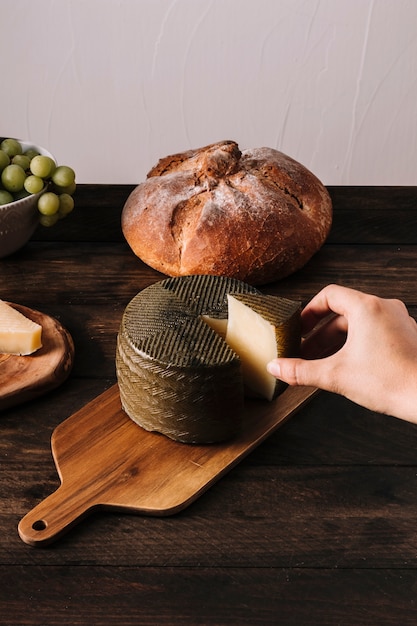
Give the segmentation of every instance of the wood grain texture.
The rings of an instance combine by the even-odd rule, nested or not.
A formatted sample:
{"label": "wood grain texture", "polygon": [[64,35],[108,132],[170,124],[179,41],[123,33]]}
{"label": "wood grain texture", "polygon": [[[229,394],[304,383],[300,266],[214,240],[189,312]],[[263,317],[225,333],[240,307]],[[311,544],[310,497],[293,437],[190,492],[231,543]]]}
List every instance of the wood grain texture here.
{"label": "wood grain texture", "polygon": [[[7,568],[0,566],[0,605],[9,609],[3,622],[9,626],[40,623],[57,626],[92,623],[96,626],[119,624],[126,626],[150,625],[169,626],[173,624],[190,625],[253,626],[258,624],[292,626],[319,624],[323,626],[399,626],[415,626],[414,609],[410,600],[414,592],[415,575],[407,569],[388,570],[295,568],[291,567],[279,569],[260,567],[217,568],[191,567],[149,567],[140,569],[125,567],[78,567],[73,564],[52,566],[47,569],[38,564],[31,567],[16,567],[16,580],[10,581]],[[323,589],[327,589],[327,599],[323,597]]]}
{"label": "wood grain texture", "polygon": [[[115,340],[120,318],[129,298],[161,277],[132,256],[120,232],[120,213],[131,186],[79,185],[76,210],[55,229],[39,229],[25,248],[0,262],[0,297],[22,303],[57,318],[73,337],[76,349],[73,370],[64,384],[32,401],[1,411],[0,422],[0,625],[114,624],[270,625],[313,626],[415,626],[416,610],[417,426],[368,411],[338,396],[321,392],[185,509],[171,516],[133,515],[127,512],[97,510],[49,547],[35,551],[21,540],[16,529],[21,518],[61,486],[51,453],[51,434],[60,424],[116,383],[114,362]],[[328,242],[304,269],[282,282],[267,286],[268,291],[306,302],[324,285],[331,281],[404,300],[413,316],[417,317],[416,287],[417,249],[417,187],[331,187],[335,218]]]}

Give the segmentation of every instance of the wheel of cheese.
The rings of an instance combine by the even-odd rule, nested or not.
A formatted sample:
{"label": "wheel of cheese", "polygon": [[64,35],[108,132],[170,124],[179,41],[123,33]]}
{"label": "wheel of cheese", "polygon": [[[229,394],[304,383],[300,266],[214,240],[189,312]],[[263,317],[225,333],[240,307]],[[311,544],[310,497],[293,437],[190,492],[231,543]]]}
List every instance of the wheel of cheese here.
{"label": "wheel of cheese", "polygon": [[232,278],[209,276],[188,276],[160,281],[140,292],[126,307],[118,334],[116,358],[116,369],[122,405],[129,417],[147,430],[161,433],[175,440],[187,443],[206,443],[222,441],[233,437],[239,430],[244,404],[243,381],[239,357],[227,344],[200,316],[207,315],[213,318],[227,318],[227,294],[231,292],[240,293],[256,293],[257,289]]}
{"label": "wheel of cheese", "polygon": [[152,285],[135,296],[125,309],[117,338],[116,367],[122,407],[130,418],[147,430],[161,433],[175,440],[187,443],[208,443],[226,440],[237,434],[241,425],[245,392],[271,400],[283,390],[283,385],[267,372],[265,363],[278,356],[295,356],[300,346],[300,303],[273,296],[264,296],[255,288],[234,278],[205,275],[170,278]]}
{"label": "wheel of cheese", "polygon": [[301,164],[283,153],[267,147],[241,151],[235,141],[225,141],[163,158],[148,174],[147,179],[135,188],[126,201],[122,214],[122,228],[125,238],[136,255],[151,267],[169,276],[204,274],[231,276],[254,285],[260,285],[283,278],[304,266],[327,238],[332,223],[332,206],[329,194],[317,177]]}

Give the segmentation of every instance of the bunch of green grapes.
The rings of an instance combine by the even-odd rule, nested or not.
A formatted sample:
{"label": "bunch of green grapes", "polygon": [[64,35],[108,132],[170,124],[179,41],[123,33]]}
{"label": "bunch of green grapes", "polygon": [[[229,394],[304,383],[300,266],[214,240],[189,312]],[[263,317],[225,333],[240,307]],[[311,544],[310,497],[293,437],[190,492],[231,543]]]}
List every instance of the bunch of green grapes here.
{"label": "bunch of green grapes", "polygon": [[54,160],[48,156],[39,154],[35,149],[28,149],[24,151],[19,141],[11,138],[6,138],[0,144],[0,205],[16,201],[32,194],[36,194],[44,190],[38,201],[38,208],[40,215],[40,222],[46,226],[52,226],[60,219],[66,217],[74,208],[73,195],[76,189],[75,172],[71,167],[64,165],[57,166]]}

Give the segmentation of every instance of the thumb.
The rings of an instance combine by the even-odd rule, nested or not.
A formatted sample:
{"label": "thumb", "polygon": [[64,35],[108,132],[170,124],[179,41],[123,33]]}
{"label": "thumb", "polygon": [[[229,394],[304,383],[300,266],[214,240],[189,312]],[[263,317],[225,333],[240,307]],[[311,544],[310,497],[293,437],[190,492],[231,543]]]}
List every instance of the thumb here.
{"label": "thumb", "polygon": [[325,390],[327,379],[326,373],[323,369],[326,359],[314,360],[307,360],[299,358],[277,358],[267,364],[267,369],[270,374],[292,386],[310,386],[319,387]]}

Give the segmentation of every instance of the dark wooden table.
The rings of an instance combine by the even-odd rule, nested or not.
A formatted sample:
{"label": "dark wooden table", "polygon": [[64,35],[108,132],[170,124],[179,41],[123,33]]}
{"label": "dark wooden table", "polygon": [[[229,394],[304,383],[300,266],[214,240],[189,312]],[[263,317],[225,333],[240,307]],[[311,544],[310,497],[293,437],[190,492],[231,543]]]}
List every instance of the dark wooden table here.
{"label": "dark wooden table", "polygon": [[[138,291],[163,276],[141,264],[124,242],[120,227],[120,212],[132,186],[79,186],[76,213],[51,230],[39,229],[25,249],[0,261],[0,298],[35,308],[59,319],[72,335],[77,351],[72,375],[61,387],[37,400],[2,412],[0,421],[0,624],[16,625],[88,624],[92,625],[249,624],[380,626],[417,624],[417,427],[391,417],[374,414],[340,397],[322,392],[192,505],[175,516],[160,518],[105,512],[95,512],[49,548],[33,548],[23,543],[16,532],[19,520],[60,485],[49,447],[53,428],[115,382],[114,358],[116,333],[124,307]],[[264,290],[307,301],[324,285],[335,282],[385,296],[402,298],[417,317],[417,188],[331,187],[335,218],[329,241],[302,271]]]}

